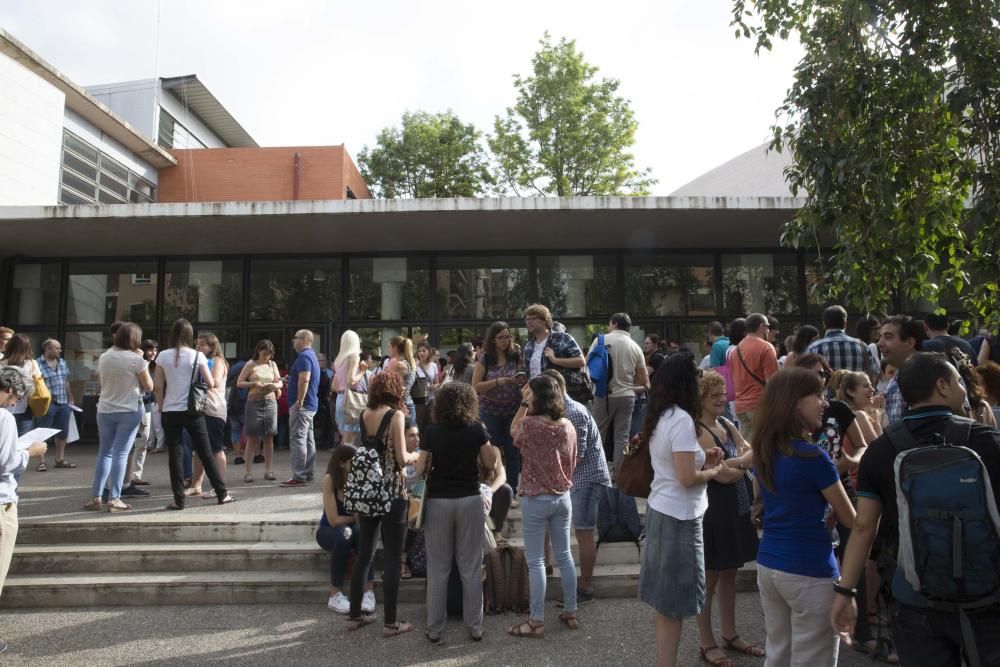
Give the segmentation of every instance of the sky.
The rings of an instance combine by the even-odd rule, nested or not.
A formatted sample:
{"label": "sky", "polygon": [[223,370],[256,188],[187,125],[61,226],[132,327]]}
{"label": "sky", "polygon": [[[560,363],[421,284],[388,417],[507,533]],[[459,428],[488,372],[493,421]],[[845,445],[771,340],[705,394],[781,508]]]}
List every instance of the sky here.
{"label": "sky", "polygon": [[797,44],[778,43],[774,51],[755,56],[751,40],[734,38],[729,0],[620,0],[613,2],[547,0],[491,2],[443,0],[370,0],[366,2],[227,0],[0,0],[0,25],[80,86],[195,73],[261,146],[345,144],[352,156],[373,143],[380,128],[398,125],[404,111],[454,111],[463,121],[490,132],[494,117],[516,101],[512,75],[529,73],[531,60],[544,33],[575,39],[586,60],[600,69],[599,76],[620,80],[619,93],[630,100],[639,125],[633,150],[638,168],[650,167],[657,182],[651,193],[665,195],[714,167],[767,140],[776,109],[782,101],[801,51]]}

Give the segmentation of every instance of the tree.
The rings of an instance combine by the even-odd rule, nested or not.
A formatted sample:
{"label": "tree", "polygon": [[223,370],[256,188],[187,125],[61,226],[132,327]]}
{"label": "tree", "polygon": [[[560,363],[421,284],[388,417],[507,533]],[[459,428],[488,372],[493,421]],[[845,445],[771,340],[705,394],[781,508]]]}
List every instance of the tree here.
{"label": "tree", "polygon": [[495,117],[494,134],[487,139],[498,164],[498,179],[516,194],[526,191],[541,195],[592,195],[645,194],[656,181],[649,177],[650,170],[637,170],[629,148],[634,144],[637,125],[628,100],[616,94],[620,82],[612,79],[596,80],[598,68],[585,62],[574,41],[563,39],[553,46],[547,32],[533,60],[533,76],[513,76],[518,95],[515,106],[507,108],[504,116]]}
{"label": "tree", "polygon": [[1000,325],[998,293],[1000,257],[1000,31],[1000,0],[940,2],[919,0],[733,0],[735,34],[755,39],[757,51],[771,48],[772,40],[796,35],[805,51],[773,128],[772,149],[790,150],[795,162],[785,173],[794,194],[803,193],[807,202],[784,228],[781,241],[794,247],[830,248],[835,254],[821,253],[820,299],[839,298],[866,312],[888,312],[894,292],[914,302],[924,299],[933,304],[955,294],[979,322]]}
{"label": "tree", "polygon": [[378,135],[375,148],[365,146],[358,155],[358,164],[363,177],[376,196],[384,198],[471,197],[485,194],[493,182],[486,151],[480,142],[481,134],[472,124],[465,124],[451,111],[435,114],[420,111],[403,113],[401,128],[384,128]]}

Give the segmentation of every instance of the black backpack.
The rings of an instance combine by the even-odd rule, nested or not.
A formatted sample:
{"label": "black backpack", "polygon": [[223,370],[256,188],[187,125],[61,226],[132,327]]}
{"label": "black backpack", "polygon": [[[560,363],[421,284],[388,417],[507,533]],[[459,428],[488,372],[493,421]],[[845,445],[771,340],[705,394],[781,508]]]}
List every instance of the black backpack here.
{"label": "black backpack", "polygon": [[396,410],[390,408],[384,416],[375,436],[368,436],[365,428],[363,411],[360,419],[361,433],[361,443],[351,461],[351,467],[345,487],[345,509],[350,513],[368,517],[378,517],[389,513],[394,496],[389,487],[389,478],[385,473],[385,466],[389,463],[384,438]]}

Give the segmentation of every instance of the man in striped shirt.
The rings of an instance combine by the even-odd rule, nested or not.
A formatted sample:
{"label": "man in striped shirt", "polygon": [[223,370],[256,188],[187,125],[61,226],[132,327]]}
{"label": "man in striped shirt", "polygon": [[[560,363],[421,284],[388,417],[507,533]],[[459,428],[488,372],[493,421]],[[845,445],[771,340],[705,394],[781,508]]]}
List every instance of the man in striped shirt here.
{"label": "man in striped shirt", "polygon": [[825,336],[815,341],[807,347],[807,352],[822,355],[833,370],[844,370],[862,372],[868,374],[873,384],[877,382],[880,368],[867,346],[859,340],[846,334],[847,316],[846,310],[841,306],[835,305],[824,309],[823,318]]}

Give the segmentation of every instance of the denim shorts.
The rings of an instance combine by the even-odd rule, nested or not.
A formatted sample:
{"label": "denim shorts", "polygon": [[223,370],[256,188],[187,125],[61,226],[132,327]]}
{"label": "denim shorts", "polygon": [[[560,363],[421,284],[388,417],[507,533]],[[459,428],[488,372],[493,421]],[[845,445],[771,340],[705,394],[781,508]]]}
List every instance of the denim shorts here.
{"label": "denim shorts", "polygon": [[59,433],[55,435],[56,438],[63,439],[67,439],[69,422],[72,412],[68,403],[60,403],[52,402],[48,411],[44,416],[36,420],[39,427],[59,429]]}
{"label": "denim shorts", "polygon": [[605,487],[595,483],[584,483],[582,484],[573,484],[570,490],[570,494],[572,505],[572,522],[574,530],[596,530],[600,494],[604,492]]}
{"label": "denim shorts", "polygon": [[639,599],[651,606],[659,613],[670,618],[693,618],[704,609],[706,595],[706,580],[704,564],[704,545],[702,529],[702,517],[690,520],[678,520],[648,507],[646,521],[646,538],[643,549],[639,582]]}

